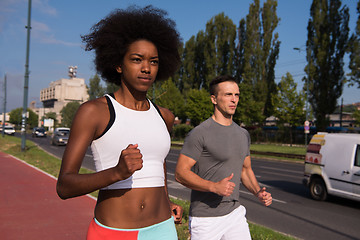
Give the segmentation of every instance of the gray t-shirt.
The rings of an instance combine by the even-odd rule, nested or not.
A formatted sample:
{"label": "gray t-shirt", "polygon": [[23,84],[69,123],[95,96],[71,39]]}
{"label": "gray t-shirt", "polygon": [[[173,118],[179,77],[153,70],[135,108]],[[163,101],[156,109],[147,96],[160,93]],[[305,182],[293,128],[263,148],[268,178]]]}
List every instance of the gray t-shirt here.
{"label": "gray t-shirt", "polygon": [[230,126],[224,126],[216,122],[211,117],[193,129],[186,138],[182,149],[180,153],[197,161],[192,170],[192,171],[202,178],[210,181],[217,182],[234,173],[234,177],[230,180],[236,184],[234,191],[231,196],[223,197],[211,192],[204,192],[193,190],[191,192],[191,196],[190,215],[196,217],[207,217],[222,216],[231,212],[240,205],[239,200],[239,191],[242,167],[245,157],[250,155],[250,137],[248,131],[233,122]]}

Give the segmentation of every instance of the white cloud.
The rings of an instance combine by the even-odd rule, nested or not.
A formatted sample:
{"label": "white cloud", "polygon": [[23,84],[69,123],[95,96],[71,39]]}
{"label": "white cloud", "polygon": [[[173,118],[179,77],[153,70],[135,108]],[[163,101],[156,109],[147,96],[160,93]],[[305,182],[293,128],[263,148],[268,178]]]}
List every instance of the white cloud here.
{"label": "white cloud", "polygon": [[76,46],[80,46],[80,44],[79,43],[67,42],[62,40],[56,39],[54,35],[47,35],[49,36],[45,36],[40,39],[42,43],[48,44],[52,44],[61,45],[72,47]]}
{"label": "white cloud", "polygon": [[57,16],[57,10],[53,7],[49,5],[48,0],[33,0],[34,8],[36,8],[43,13],[44,13],[51,16]]}
{"label": "white cloud", "polygon": [[80,44],[78,43],[67,42],[56,38],[47,24],[41,22],[35,21],[33,21],[32,26],[32,30],[33,30],[32,34],[33,38],[44,44],[49,44],[62,45],[71,47],[76,46],[80,46]]}
{"label": "white cloud", "polygon": [[50,28],[44,23],[36,21],[33,20],[31,26],[32,24],[32,29],[36,35],[36,33],[46,32],[50,32]]}
{"label": "white cloud", "polygon": [[[6,27],[8,27],[11,22],[18,21],[19,17],[23,18],[27,18],[28,6],[28,0],[0,0],[0,33],[3,32]],[[32,0],[32,12],[37,11],[50,16],[57,16],[57,11],[54,7],[50,6],[48,0]]]}

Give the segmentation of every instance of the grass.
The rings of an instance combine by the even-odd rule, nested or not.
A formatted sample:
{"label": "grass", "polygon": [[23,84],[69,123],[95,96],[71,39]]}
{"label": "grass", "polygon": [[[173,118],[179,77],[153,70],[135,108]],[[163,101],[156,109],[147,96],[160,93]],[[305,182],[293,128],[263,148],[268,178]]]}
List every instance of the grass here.
{"label": "grass", "polygon": [[[291,146],[287,145],[273,144],[252,143],[250,147],[250,150],[258,151],[263,152],[285,153],[290,154],[300,154],[304,155],[306,154],[306,150],[305,146],[301,145],[300,146],[296,145]],[[174,147],[180,149],[183,143],[183,141],[172,141],[172,147]]]}
{"label": "grass", "polygon": [[[42,149],[38,148],[36,144],[31,141],[27,140],[26,143],[26,151],[22,152],[21,149],[21,138],[10,136],[5,135],[4,137],[0,137],[0,151],[7,153],[16,157],[56,177],[57,177],[60,169],[61,160],[43,151]],[[249,223],[250,232],[253,240],[266,240],[275,239],[286,240],[295,239],[295,238],[279,233],[270,229],[253,223]],[[170,199],[174,202],[182,206],[184,210],[183,219],[182,223],[176,226],[178,234],[179,240],[185,240],[189,239],[188,224],[188,219],[190,202],[177,199]],[[80,173],[90,173],[93,172],[84,168],[81,168]],[[97,191],[90,194],[97,197]]]}
{"label": "grass", "polygon": [[304,155],[306,154],[306,150],[305,146],[290,146],[286,145],[268,144],[251,144],[250,149],[255,151],[268,152],[284,153],[291,154],[299,154]]}

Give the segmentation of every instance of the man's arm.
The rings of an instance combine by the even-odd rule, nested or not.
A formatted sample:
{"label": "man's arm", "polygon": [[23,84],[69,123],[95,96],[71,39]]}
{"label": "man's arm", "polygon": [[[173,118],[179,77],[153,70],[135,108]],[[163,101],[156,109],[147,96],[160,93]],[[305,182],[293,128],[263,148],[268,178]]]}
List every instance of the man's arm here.
{"label": "man's arm", "polygon": [[259,198],[259,199],[265,206],[269,206],[272,202],[272,198],[271,194],[265,191],[266,189],[265,187],[261,188],[260,187],[253,171],[251,165],[251,160],[250,156],[247,156],[244,161],[241,176],[241,180],[244,186],[252,193]]}
{"label": "man's arm", "polygon": [[234,189],[235,185],[233,182],[230,182],[233,176],[233,173],[229,176],[218,182],[214,182],[206,180],[202,178],[190,170],[195,165],[196,161],[193,159],[182,154],[180,154],[177,164],[176,168],[175,177],[178,182],[191,189],[204,192],[212,192],[217,194],[221,196],[227,196],[231,195]]}

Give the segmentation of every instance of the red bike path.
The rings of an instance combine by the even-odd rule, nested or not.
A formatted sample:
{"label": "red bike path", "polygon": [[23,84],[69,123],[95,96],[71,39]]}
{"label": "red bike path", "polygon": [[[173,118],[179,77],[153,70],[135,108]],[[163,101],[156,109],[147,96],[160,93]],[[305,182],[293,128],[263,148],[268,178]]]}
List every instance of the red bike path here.
{"label": "red bike path", "polygon": [[86,239],[86,235],[88,226],[93,217],[93,211],[96,203],[95,199],[89,196],[83,196],[66,200],[61,200],[56,193],[56,179],[44,172],[10,155],[0,152],[0,239],[5,240],[43,240]]}

